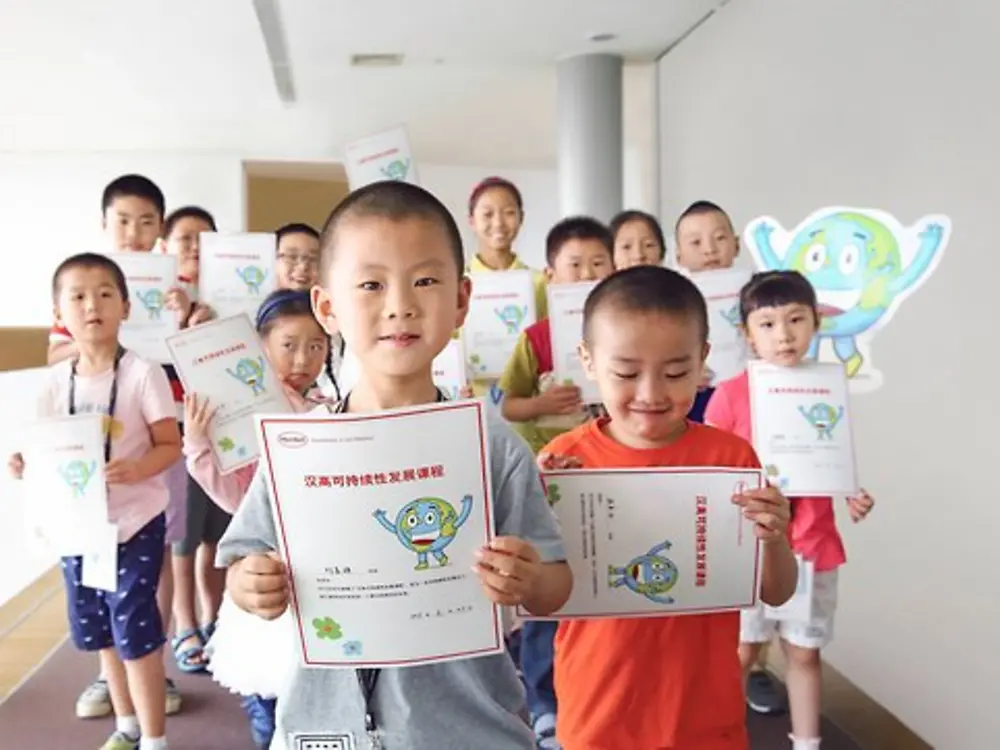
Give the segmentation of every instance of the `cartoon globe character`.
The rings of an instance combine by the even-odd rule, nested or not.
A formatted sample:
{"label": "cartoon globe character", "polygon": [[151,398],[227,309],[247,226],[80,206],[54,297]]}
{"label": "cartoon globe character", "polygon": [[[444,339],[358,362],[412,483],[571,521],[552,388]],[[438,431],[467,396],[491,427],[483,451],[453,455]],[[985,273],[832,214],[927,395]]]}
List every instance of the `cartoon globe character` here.
{"label": "cartoon globe character", "polygon": [[454,540],[459,529],[467,520],[471,512],[473,500],[470,494],[462,499],[460,512],[450,503],[440,498],[426,497],[411,501],[402,507],[393,523],[383,509],[376,510],[374,516],[381,526],[394,535],[403,546],[417,555],[416,571],[429,568],[428,557],[432,555],[440,567],[448,564],[448,558],[444,551]]}
{"label": "cartoon globe character", "polygon": [[625,588],[654,602],[661,604],[674,604],[674,598],[666,594],[676,585],[679,574],[676,564],[664,554],[672,545],[668,540],[653,547],[646,553],[632,559],[624,567],[608,565],[609,584],[611,588]]}

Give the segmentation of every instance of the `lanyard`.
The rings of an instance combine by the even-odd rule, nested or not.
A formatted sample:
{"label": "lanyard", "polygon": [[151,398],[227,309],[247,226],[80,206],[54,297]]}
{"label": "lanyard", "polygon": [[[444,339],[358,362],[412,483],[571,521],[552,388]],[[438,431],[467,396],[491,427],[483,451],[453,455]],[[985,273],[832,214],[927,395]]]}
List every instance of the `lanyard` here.
{"label": "lanyard", "polygon": [[[114,357],[112,381],[110,389],[108,408],[108,427],[105,432],[104,455],[106,463],[110,462],[113,419],[116,405],[118,388],[117,380],[120,363],[127,350],[119,346]],[[71,416],[76,414],[76,388],[77,370],[79,359],[75,358],[71,364],[68,401],[69,412]]]}
{"label": "lanyard", "polygon": [[[379,737],[378,727],[374,711],[374,695],[381,669],[357,669],[355,671],[364,702],[365,718],[365,730],[370,750],[379,750],[382,746]],[[350,392],[334,409],[334,413],[346,413],[349,405]],[[447,400],[441,391],[437,390],[435,402],[439,403]]]}

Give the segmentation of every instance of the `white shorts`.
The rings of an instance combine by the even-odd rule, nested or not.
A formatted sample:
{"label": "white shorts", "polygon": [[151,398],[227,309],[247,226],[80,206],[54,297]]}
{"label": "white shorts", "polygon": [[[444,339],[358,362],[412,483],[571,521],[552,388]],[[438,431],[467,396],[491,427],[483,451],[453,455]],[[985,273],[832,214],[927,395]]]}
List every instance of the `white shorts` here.
{"label": "white shorts", "polygon": [[815,573],[813,582],[812,615],[810,621],[778,621],[766,617],[763,605],[759,604],[754,608],[741,611],[741,628],[740,639],[741,643],[756,644],[769,642],[776,632],[785,641],[794,646],[807,649],[822,649],[832,641],[838,596],[838,569]]}

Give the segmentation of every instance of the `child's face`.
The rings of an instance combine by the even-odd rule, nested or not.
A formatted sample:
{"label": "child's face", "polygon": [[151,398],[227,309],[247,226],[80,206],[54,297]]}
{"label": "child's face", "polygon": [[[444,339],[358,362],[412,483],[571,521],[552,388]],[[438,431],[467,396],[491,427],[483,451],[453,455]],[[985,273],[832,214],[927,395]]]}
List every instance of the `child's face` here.
{"label": "child's face", "polygon": [[614,264],[617,269],[622,269],[644,265],[660,266],[665,250],[661,247],[656,235],[645,220],[636,219],[627,222],[620,227],[615,237],[614,254]]}
{"label": "child's face", "polygon": [[687,415],[693,404],[700,384],[708,348],[696,319],[680,314],[626,312],[611,307],[598,311],[590,322],[589,341],[581,347],[581,356],[589,377],[597,382],[603,402],[611,419],[608,430],[617,441],[634,448],[655,448],[671,443],[683,433]]}
{"label": "child's face", "polygon": [[502,187],[494,187],[486,190],[479,196],[470,219],[470,223],[482,245],[492,250],[510,250],[520,228],[523,217],[515,199],[509,190]]}
{"label": "child's face", "polygon": [[171,233],[165,240],[167,252],[178,257],[178,276],[192,282],[198,281],[200,250],[200,233],[213,231],[212,227],[203,219],[195,217],[185,217],[174,223]]}
{"label": "child's face", "polygon": [[319,282],[319,242],[317,238],[305,233],[292,233],[283,236],[277,245],[277,288],[301,291],[308,291]]}
{"label": "child's face", "polygon": [[123,299],[111,273],[103,268],[71,267],[62,273],[59,282],[59,292],[56,300],[55,313],[56,320],[68,330],[75,341],[94,343],[117,341],[119,329],[123,320],[129,316],[129,302]]}
{"label": "child's face", "polygon": [[338,330],[359,360],[366,377],[405,379],[413,377],[430,379],[433,359],[445,348],[455,329],[461,327],[467,313],[471,288],[468,280],[460,276],[446,231],[437,221],[414,216],[397,221],[378,217],[346,217],[336,231],[334,257],[321,286],[313,290],[313,304],[318,318],[331,335]]}
{"label": "child's face", "polygon": [[545,270],[550,282],[558,284],[600,280],[610,275],[614,270],[611,256],[606,247],[599,239],[571,239],[564,243],[557,254],[553,265]]}
{"label": "child's face", "polygon": [[280,379],[302,394],[314,384],[324,368],[328,356],[329,340],[322,328],[312,316],[281,317],[271,327],[264,339],[265,350]]}
{"label": "child's face", "polygon": [[105,234],[111,242],[113,250],[121,252],[151,252],[161,235],[163,220],[159,211],[153,203],[137,196],[117,196],[108,207],[103,218],[103,227]]}
{"label": "child's face", "polygon": [[772,364],[784,366],[794,366],[804,359],[817,329],[818,314],[808,305],[800,304],[789,304],[775,307],[761,307],[751,312],[748,316],[745,328],[747,337],[758,357]]}
{"label": "child's face", "polygon": [[723,213],[715,211],[686,216],[680,223],[676,231],[678,264],[689,271],[696,272],[731,268],[739,251],[739,241],[734,232],[729,218]]}

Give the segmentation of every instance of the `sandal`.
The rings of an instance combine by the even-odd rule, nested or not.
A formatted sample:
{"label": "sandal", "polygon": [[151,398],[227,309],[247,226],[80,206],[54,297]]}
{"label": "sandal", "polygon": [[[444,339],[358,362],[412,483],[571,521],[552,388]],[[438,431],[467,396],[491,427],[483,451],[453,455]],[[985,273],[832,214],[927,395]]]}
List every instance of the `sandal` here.
{"label": "sandal", "polygon": [[[196,673],[206,671],[207,663],[204,658],[204,641],[199,629],[193,628],[177,633],[171,640],[171,645],[178,668],[184,673]],[[181,649],[182,644],[192,639],[197,639],[198,645]]]}
{"label": "sandal", "polygon": [[203,642],[207,644],[216,630],[217,625],[217,621],[214,621],[207,624],[200,626],[198,630],[200,636]]}

